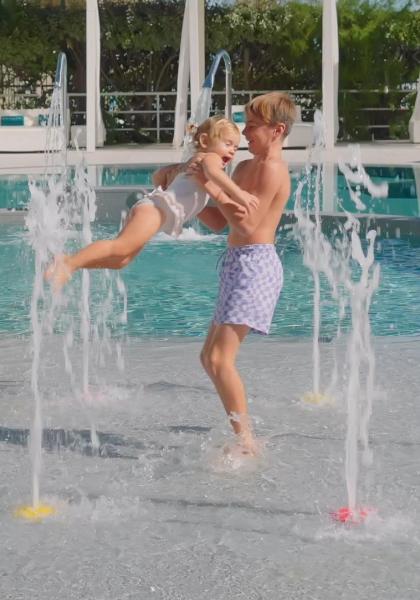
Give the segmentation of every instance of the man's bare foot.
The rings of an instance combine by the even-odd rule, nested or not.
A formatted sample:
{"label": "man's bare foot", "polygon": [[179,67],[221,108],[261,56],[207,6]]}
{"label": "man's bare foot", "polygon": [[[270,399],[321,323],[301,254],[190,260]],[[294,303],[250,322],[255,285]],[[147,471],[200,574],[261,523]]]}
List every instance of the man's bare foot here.
{"label": "man's bare foot", "polygon": [[236,435],[236,440],[234,444],[227,444],[224,449],[224,454],[230,456],[241,457],[246,458],[257,457],[261,455],[262,451],[262,446],[252,434],[250,431],[246,433],[240,433]]}
{"label": "man's bare foot", "polygon": [[45,272],[44,276],[51,284],[54,292],[59,292],[62,288],[68,281],[71,277],[73,272],[69,264],[69,256],[65,255],[59,255],[54,258],[54,261],[50,265]]}
{"label": "man's bare foot", "polygon": [[237,435],[238,445],[242,449],[244,454],[248,454],[252,456],[259,456],[261,453],[261,447],[257,440],[251,432],[247,431],[248,432],[242,432]]}

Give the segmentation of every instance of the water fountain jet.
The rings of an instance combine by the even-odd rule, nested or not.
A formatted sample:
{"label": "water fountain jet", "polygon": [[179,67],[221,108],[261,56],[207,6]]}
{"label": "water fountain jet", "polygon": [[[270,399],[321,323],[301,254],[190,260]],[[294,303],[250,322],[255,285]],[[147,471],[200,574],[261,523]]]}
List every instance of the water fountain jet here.
{"label": "water fountain jet", "polygon": [[192,111],[184,138],[184,148],[182,161],[186,161],[194,154],[193,137],[191,128],[200,124],[209,117],[211,105],[211,97],[217,71],[222,60],[224,64],[226,80],[225,82],[226,90],[225,115],[228,119],[232,119],[232,67],[230,57],[226,50],[222,49],[216,54],[208,73],[203,83],[202,88],[195,107]]}
{"label": "water fountain jet", "polygon": [[[31,244],[35,252],[35,274],[31,305],[31,319],[33,335],[33,354],[31,378],[31,385],[34,397],[34,413],[30,436],[30,450],[32,465],[32,505],[18,507],[13,514],[20,518],[37,521],[55,513],[55,507],[40,503],[39,482],[42,466],[42,397],[39,378],[43,330],[52,330],[52,320],[57,304],[55,297],[49,306],[44,287],[43,274],[52,254],[59,254],[62,250],[63,241],[57,233],[63,223],[67,221],[67,216],[63,214],[62,209],[67,192],[66,171],[67,119],[67,61],[65,53],[59,53],[56,74],[49,115],[45,164],[46,168],[44,184],[41,188],[34,183],[30,183],[31,199],[26,223]],[[60,172],[57,178],[47,183],[48,170],[54,170],[56,155],[60,157]],[[38,312],[39,305],[43,305],[42,314]]]}

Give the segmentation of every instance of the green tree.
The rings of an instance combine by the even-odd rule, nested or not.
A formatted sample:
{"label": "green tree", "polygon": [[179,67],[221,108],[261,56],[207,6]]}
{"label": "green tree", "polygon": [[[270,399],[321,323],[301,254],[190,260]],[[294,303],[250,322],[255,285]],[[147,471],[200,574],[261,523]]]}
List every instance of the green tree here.
{"label": "green tree", "polygon": [[[222,47],[232,56],[234,89],[267,90],[271,89],[312,90],[312,95],[303,97],[296,92],[298,99],[309,111],[320,104],[321,76],[322,12],[320,3],[285,2],[277,0],[240,0],[233,4],[208,1],[206,7],[206,65],[210,64],[213,56]],[[344,125],[343,133],[353,138],[365,135],[369,114],[361,110],[365,107],[385,106],[398,109],[412,106],[413,93],[387,92],[417,79],[420,67],[420,10],[413,4],[402,5],[395,0],[338,0],[340,58],[340,90],[359,89],[359,94],[340,94],[340,110]],[[104,92],[174,91],[176,87],[179,49],[185,0],[100,0],[101,40],[101,85]],[[69,63],[69,92],[85,92],[85,15],[83,0],[0,0],[0,65],[7,66],[24,82],[26,89],[36,88],[41,73],[54,75],[57,52],[66,51]],[[118,106],[121,110],[142,109],[154,110],[154,99],[150,96],[146,98],[118,98]],[[171,110],[174,106],[174,98],[168,97],[161,108]],[[224,79],[221,73],[216,80],[216,87],[223,88]],[[384,90],[383,94],[361,92],[368,89]],[[401,131],[406,133],[407,111]],[[387,118],[402,119],[389,111]],[[149,116],[149,125],[153,124],[154,116]]]}

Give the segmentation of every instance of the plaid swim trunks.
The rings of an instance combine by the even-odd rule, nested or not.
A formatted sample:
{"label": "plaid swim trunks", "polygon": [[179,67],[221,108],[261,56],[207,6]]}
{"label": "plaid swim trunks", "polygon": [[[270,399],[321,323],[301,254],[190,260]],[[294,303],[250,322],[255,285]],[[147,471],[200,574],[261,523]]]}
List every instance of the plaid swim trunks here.
{"label": "plaid swim trunks", "polygon": [[224,255],[220,273],[219,294],[214,315],[213,322],[217,324],[240,324],[247,325],[257,333],[268,334],[283,282],[283,268],[273,244],[255,244],[238,247],[229,247]]}

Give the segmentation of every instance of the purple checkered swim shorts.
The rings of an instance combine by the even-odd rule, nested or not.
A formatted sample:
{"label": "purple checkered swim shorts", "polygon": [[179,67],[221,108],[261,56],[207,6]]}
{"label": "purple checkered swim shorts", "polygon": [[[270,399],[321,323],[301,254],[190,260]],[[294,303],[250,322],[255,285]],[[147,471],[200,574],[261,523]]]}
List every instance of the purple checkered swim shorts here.
{"label": "purple checkered swim shorts", "polygon": [[240,324],[247,325],[255,332],[265,334],[269,333],[274,312],[283,283],[283,268],[273,244],[255,244],[237,247],[229,247],[224,255],[220,273],[219,294],[214,315],[213,322],[217,324]]}

